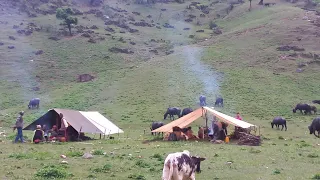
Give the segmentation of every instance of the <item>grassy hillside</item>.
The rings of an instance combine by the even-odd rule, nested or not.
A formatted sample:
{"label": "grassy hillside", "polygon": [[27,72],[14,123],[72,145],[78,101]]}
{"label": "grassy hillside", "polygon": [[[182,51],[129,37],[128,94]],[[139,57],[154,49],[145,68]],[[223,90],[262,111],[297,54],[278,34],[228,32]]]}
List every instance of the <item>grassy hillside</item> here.
{"label": "grassy hillside", "polygon": [[[1,29],[0,40],[3,44],[0,48],[0,111],[1,131],[5,132],[6,136],[1,136],[0,156],[3,166],[0,167],[0,178],[5,179],[52,179],[51,173],[60,174],[63,179],[160,179],[164,160],[166,154],[187,149],[193,154],[200,155],[207,158],[201,166],[203,172],[197,175],[197,179],[310,179],[318,173],[319,139],[309,134],[307,127],[316,115],[292,114],[292,108],[299,102],[310,103],[315,99],[319,99],[319,54],[319,27],[303,18],[305,16],[314,21],[318,18],[313,12],[306,12],[293,4],[277,1],[275,6],[268,7],[260,6],[253,2],[252,11],[248,11],[249,3],[235,4],[231,11],[229,1],[199,1],[209,7],[210,13],[200,18],[201,10],[194,8],[185,8],[192,2],[148,5],[139,5],[122,1],[112,1],[104,2],[109,6],[89,7],[83,0],[76,5],[69,5],[84,12],[97,8],[105,15],[115,21],[124,22],[131,28],[140,30],[134,33],[114,25],[105,25],[103,18],[90,14],[77,15],[79,22],[78,26],[87,27],[95,33],[88,33],[90,38],[85,37],[73,27],[73,37],[63,35],[64,29],[54,15],[41,15],[31,18],[24,13],[19,14],[10,3],[3,3],[4,10],[0,16]],[[161,121],[166,107],[171,106],[198,108],[198,98],[200,94],[206,94],[208,103],[213,104],[216,96],[220,95],[224,97],[226,107],[217,109],[232,116],[239,111],[246,121],[258,125],[263,139],[263,146],[255,147],[233,145],[219,145],[206,142],[180,142],[144,141],[153,139],[149,133],[149,128],[152,121]],[[10,144],[15,135],[10,128],[20,110],[25,110],[25,120],[30,123],[53,107],[81,110],[98,110],[125,131],[113,140],[99,140],[87,142],[36,145],[30,144]],[[270,121],[276,116],[283,116],[287,119],[288,131],[279,131],[270,127]],[[17,34],[17,30],[26,28],[31,21],[40,29],[27,36]],[[37,110],[27,110],[28,100],[34,97],[41,97],[41,108]],[[82,83],[77,82],[77,75],[86,73],[96,76],[93,81]],[[128,48],[134,54],[115,53],[108,51],[113,47]],[[286,45],[305,49],[302,51],[278,51],[277,48]],[[95,150],[94,158],[90,160],[81,159],[81,154]],[[129,24],[142,20],[155,26],[149,27],[142,27]],[[209,28],[210,20],[216,24],[223,34],[218,34]],[[68,165],[61,165],[61,154],[67,155]],[[200,119],[192,125],[195,133],[198,125],[203,125],[204,121]],[[46,9],[56,2],[50,0],[51,4],[41,4],[39,8]],[[126,9],[126,13],[115,12],[110,7]],[[166,28],[162,26],[167,22],[176,28]],[[185,22],[191,15],[197,16],[191,22]],[[29,139],[33,138],[30,132],[24,132]],[[44,54],[34,55],[37,50],[42,50]],[[106,28],[113,28],[114,32],[105,31]],[[58,37],[58,42],[47,38]],[[87,42],[91,37],[96,43]],[[94,24],[99,29],[90,29]],[[228,160],[233,162],[231,166],[227,165]],[[13,25],[19,25],[18,29],[13,29]],[[15,41],[8,37],[14,35]],[[131,12],[140,12],[139,16]],[[14,49],[7,48],[14,45]]]}

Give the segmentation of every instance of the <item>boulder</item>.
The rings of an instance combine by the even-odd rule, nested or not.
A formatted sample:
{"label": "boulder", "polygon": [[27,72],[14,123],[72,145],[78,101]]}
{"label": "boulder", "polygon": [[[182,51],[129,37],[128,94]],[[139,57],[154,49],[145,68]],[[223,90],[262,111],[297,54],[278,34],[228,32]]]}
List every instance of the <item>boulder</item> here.
{"label": "boulder", "polygon": [[78,75],[78,82],[87,82],[93,80],[95,77],[89,74],[80,74],[82,75]]}
{"label": "boulder", "polygon": [[91,38],[87,41],[91,43],[96,43],[96,41],[92,38]]}
{"label": "boulder", "polygon": [[0,46],[3,46],[5,44],[2,42],[0,42]]}
{"label": "boulder", "polygon": [[9,39],[12,40],[16,40],[16,38],[12,36],[9,36]]}
{"label": "boulder", "polygon": [[89,153],[85,153],[82,157],[82,158],[87,159],[92,159],[93,157],[93,155]]}
{"label": "boulder", "polygon": [[43,50],[39,50],[35,52],[35,55],[39,55],[43,54]]}
{"label": "boulder", "polygon": [[94,25],[89,28],[91,29],[97,29],[99,28],[95,25]]}
{"label": "boulder", "polygon": [[8,49],[14,49],[16,47],[14,46],[8,46]]}
{"label": "boulder", "polygon": [[113,47],[109,49],[110,52],[117,53],[118,53],[133,54],[134,52],[128,49],[124,48],[121,48]]}
{"label": "boulder", "polygon": [[294,46],[284,45],[285,46],[281,46],[277,48],[276,47],[277,51],[291,51],[289,50],[298,51],[305,51],[305,49],[303,48],[299,48],[298,46]]}

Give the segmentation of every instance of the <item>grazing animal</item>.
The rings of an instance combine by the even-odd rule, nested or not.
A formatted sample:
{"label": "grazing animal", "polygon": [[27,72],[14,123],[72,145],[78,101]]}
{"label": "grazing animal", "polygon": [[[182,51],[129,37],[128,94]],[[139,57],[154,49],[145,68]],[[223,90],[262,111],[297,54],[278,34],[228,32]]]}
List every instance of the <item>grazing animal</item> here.
{"label": "grazing animal", "polygon": [[170,120],[174,120],[174,115],[177,115],[180,119],[181,115],[180,116],[181,112],[181,109],[176,107],[169,107],[164,115],[164,120],[166,119],[169,114],[170,116]]}
{"label": "grazing animal", "polygon": [[285,126],[285,132],[287,129],[286,122],[285,118],[279,117],[275,117],[271,123],[271,126],[273,129],[274,125],[279,129],[280,124],[282,127],[281,132]]}
{"label": "grazing animal", "polygon": [[313,113],[316,114],[317,112],[317,108],[314,106],[309,106],[311,107],[311,111],[315,112]]}
{"label": "grazing animal", "polygon": [[[314,119],[308,128],[310,132],[310,134],[314,134],[316,137],[320,138],[319,133],[320,135],[320,117],[318,117]],[[317,136],[315,132],[316,132],[317,130],[318,134]]]}
{"label": "grazing animal", "polygon": [[266,3],[263,5],[267,7],[268,6],[269,7],[271,5],[275,5],[277,3]]}
{"label": "grazing animal", "polygon": [[39,98],[34,98],[30,100],[28,106],[29,109],[36,107],[39,108],[40,100]]}
{"label": "grazing animal", "polygon": [[[159,128],[160,127],[164,125],[164,123],[162,122],[153,122],[150,129],[152,130],[150,131],[152,131]],[[155,133],[151,132],[152,135],[155,135],[153,134]],[[159,132],[158,135],[160,134]],[[162,134],[163,136],[163,133]]]}
{"label": "grazing animal", "polygon": [[223,107],[223,98],[219,97],[220,98],[217,98],[215,102],[215,106],[219,106]]}
{"label": "grazing animal", "polygon": [[320,104],[320,100],[313,100],[312,103],[319,104]]}
{"label": "grazing animal", "polygon": [[182,117],[192,112],[193,112],[192,108],[185,108],[182,110],[181,117]]}
{"label": "grazing animal", "polygon": [[204,158],[192,156],[191,156],[189,151],[185,150],[182,152],[178,152],[169,154],[166,158],[164,162],[162,178],[162,180],[179,180],[188,179],[195,180],[195,172],[200,173],[201,173],[200,163],[206,159]]}
{"label": "grazing animal", "polygon": [[302,110],[303,112],[303,109],[305,114],[310,113],[311,115],[311,106],[309,104],[305,104],[299,103],[299,105],[298,103],[294,109],[293,108],[293,113],[296,113],[297,110],[300,110],[301,114],[303,114]]}
{"label": "grazing animal", "polygon": [[206,106],[206,97],[203,95],[202,94],[199,98],[200,102],[200,106]]}

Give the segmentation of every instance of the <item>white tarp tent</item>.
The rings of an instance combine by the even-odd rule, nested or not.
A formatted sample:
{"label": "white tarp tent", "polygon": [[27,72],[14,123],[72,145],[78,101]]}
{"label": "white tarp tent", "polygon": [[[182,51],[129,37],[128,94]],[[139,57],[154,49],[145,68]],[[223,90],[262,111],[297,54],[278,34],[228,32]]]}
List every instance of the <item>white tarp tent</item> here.
{"label": "white tarp tent", "polygon": [[123,131],[110,121],[98,112],[89,112],[79,111],[82,115],[98,128],[102,133],[104,135],[108,135],[112,134],[123,133]]}
{"label": "white tarp tent", "polygon": [[235,118],[222,113],[217,111],[212,108],[208,107],[203,107],[204,109],[213,114],[218,118],[226,122],[235,126],[237,126],[243,128],[258,127],[254,125],[249,123],[242,120],[239,120]]}

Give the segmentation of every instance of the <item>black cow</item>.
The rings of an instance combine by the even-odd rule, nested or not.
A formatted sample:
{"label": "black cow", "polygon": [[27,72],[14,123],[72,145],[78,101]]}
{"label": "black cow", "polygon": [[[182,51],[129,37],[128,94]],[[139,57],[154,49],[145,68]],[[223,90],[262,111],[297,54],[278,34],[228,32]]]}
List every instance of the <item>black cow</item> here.
{"label": "black cow", "polygon": [[[159,128],[160,127],[164,125],[164,123],[162,122],[153,122],[150,129],[152,131]],[[153,134],[155,133],[151,132],[152,135],[155,135]],[[160,134],[159,132],[158,135]],[[163,136],[163,133],[162,134]]]}
{"label": "black cow", "polygon": [[29,109],[36,107],[39,108],[40,100],[39,98],[34,98],[30,100],[28,106]]}
{"label": "black cow", "polygon": [[193,112],[192,108],[185,108],[182,110],[181,117],[182,117],[192,112]]}
{"label": "black cow", "polygon": [[180,119],[181,115],[181,109],[177,107],[169,107],[164,115],[164,120],[166,119],[169,114],[170,116],[170,120],[174,120],[174,115],[177,115]]}
{"label": "black cow", "polygon": [[311,106],[309,104],[305,104],[299,103],[299,105],[298,103],[294,109],[293,108],[293,113],[296,113],[296,110],[300,110],[301,114],[303,114],[302,110],[303,111],[304,111],[305,114],[310,113],[311,115]]}
{"label": "black cow", "polygon": [[313,113],[316,114],[317,112],[317,108],[314,106],[309,106],[311,107],[311,111],[315,112]]}
{"label": "black cow", "polygon": [[200,106],[206,106],[206,97],[203,95],[202,94],[199,98],[200,104]]}
{"label": "black cow", "polygon": [[219,106],[223,107],[223,99],[224,98],[221,97],[217,98],[215,102],[215,106]]}
{"label": "black cow", "polygon": [[[312,122],[310,126],[308,126],[308,128],[310,132],[310,134],[314,134],[316,137],[320,138],[319,133],[320,135],[320,117],[316,117],[318,118],[315,118]],[[315,132],[316,132],[317,130],[318,134],[317,136]]]}
{"label": "black cow", "polygon": [[320,104],[320,100],[313,100],[312,102],[316,104]]}
{"label": "black cow", "polygon": [[281,117],[275,117],[271,123],[271,126],[273,129],[274,125],[279,129],[280,124],[282,127],[281,132],[285,126],[285,132],[287,129],[286,122],[285,118]]}

